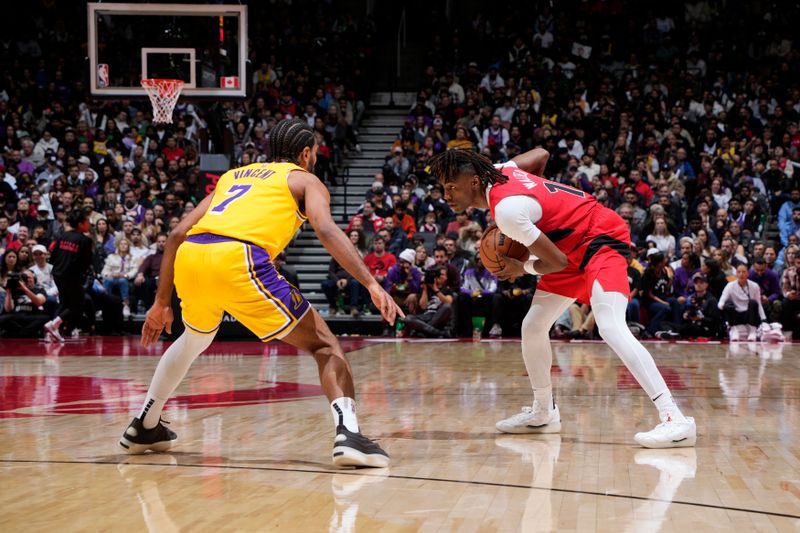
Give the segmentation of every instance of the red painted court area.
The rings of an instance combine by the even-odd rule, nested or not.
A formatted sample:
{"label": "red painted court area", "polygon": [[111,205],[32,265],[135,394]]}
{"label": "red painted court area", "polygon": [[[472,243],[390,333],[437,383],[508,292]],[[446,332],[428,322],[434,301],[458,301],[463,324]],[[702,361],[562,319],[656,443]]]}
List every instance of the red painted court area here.
{"label": "red painted court area", "polygon": [[[48,343],[34,339],[0,339],[0,357],[49,356],[127,356],[136,357],[159,356],[169,347],[170,342],[160,342],[149,348],[144,348],[139,342],[139,337],[110,337],[94,336],[75,339],[67,339],[65,343]],[[266,355],[289,356],[299,355],[303,352],[290,345],[277,341],[267,343],[240,341],[215,341],[203,356],[237,355],[248,356],[262,356]],[[340,343],[345,352],[356,350],[370,343],[363,338],[341,338]]]}

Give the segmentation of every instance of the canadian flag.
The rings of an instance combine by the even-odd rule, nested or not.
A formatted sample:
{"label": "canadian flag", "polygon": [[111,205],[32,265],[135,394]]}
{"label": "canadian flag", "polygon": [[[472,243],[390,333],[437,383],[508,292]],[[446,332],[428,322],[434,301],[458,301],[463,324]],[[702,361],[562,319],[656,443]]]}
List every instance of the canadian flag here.
{"label": "canadian flag", "polygon": [[221,77],[220,81],[220,85],[223,89],[227,88],[238,89],[239,87],[239,76],[233,76],[231,77]]}

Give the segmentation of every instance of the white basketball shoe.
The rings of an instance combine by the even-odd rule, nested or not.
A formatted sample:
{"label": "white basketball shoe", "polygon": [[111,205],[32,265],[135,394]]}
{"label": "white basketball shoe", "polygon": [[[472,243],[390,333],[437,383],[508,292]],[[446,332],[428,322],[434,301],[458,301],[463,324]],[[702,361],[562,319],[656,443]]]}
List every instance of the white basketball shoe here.
{"label": "white basketball shoe", "polygon": [[667,448],[690,447],[695,446],[696,440],[696,425],[693,417],[685,417],[683,421],[677,421],[668,416],[667,419],[658,425],[651,431],[637,433],[634,438],[637,443],[646,448]]}
{"label": "white basketball shoe", "polygon": [[560,415],[557,405],[553,405],[549,410],[546,406],[542,406],[538,401],[534,400],[533,407],[524,406],[519,414],[518,413],[507,419],[502,420],[496,423],[496,428],[500,431],[506,433],[520,434],[535,433],[559,433],[561,428]]}

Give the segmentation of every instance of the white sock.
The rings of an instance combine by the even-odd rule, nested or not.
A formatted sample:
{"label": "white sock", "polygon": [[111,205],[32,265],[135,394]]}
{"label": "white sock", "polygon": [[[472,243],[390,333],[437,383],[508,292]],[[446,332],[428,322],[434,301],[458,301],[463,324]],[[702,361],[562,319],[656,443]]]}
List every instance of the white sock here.
{"label": "white sock", "polygon": [[674,401],[669,390],[666,390],[654,398],[652,400],[659,412],[660,419],[665,422],[668,418],[674,421],[680,422],[686,419]]}
{"label": "white sock", "polygon": [[334,421],[334,426],[343,425],[350,431],[355,433],[359,433],[359,428],[356,415],[355,400],[348,397],[341,397],[334,400],[331,404],[331,410]]}
{"label": "white sock", "polygon": [[540,388],[534,388],[534,400],[539,402],[540,405],[545,406],[550,410],[554,409],[553,397],[552,390],[552,385]]}
{"label": "white sock", "polygon": [[151,429],[158,424],[164,405],[185,376],[193,362],[213,341],[214,335],[203,335],[195,333],[187,328],[184,332],[166,351],[159,362],[147,393],[140,418],[145,429]]}
{"label": "white sock", "polygon": [[50,322],[58,329],[63,322],[62,318],[59,316],[58,316]]}

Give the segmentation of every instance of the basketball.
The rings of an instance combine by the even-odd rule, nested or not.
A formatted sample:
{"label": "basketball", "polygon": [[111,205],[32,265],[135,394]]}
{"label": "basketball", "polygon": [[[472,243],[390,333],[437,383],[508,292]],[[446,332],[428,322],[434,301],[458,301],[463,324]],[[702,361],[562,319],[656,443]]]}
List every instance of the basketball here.
{"label": "basketball", "polygon": [[496,225],[491,225],[484,233],[479,246],[479,254],[482,262],[489,271],[496,275],[506,267],[500,255],[502,255],[522,261],[526,261],[529,257],[529,250],[522,244],[503,234]]}

